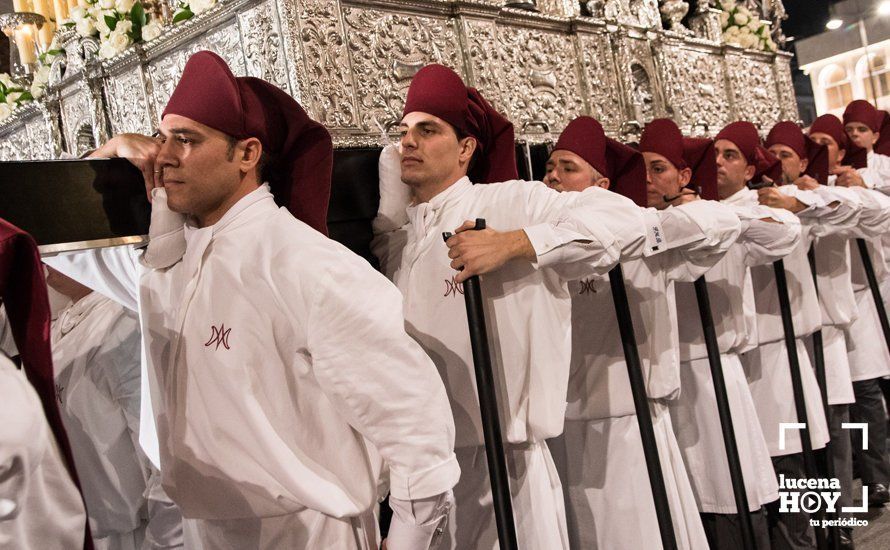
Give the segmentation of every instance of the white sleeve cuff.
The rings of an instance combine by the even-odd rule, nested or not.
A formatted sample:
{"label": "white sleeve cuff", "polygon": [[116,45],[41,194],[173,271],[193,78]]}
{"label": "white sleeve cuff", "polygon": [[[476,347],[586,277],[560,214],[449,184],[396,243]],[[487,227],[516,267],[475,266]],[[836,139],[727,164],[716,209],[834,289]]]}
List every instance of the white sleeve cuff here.
{"label": "white sleeve cuff", "polygon": [[451,490],[456,484],[460,476],[460,468],[454,454],[451,454],[449,459],[433,467],[421,472],[410,475],[404,475],[394,469],[390,469],[390,491],[393,498],[404,500],[416,500],[430,497]]}

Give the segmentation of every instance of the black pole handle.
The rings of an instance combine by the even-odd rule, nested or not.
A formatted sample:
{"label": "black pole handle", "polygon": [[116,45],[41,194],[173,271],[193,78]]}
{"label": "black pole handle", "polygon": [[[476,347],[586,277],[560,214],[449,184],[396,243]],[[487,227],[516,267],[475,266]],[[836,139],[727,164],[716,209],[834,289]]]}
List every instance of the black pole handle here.
{"label": "black pole handle", "polygon": [[[463,283],[477,389],[479,399],[481,419],[499,543],[501,550],[517,550],[518,546],[513,513],[507,466],[499,419],[497,393],[493,373],[484,313],[482,293],[478,276],[472,276]],[[485,229],[485,219],[478,218],[474,230]],[[443,238],[447,241],[453,234],[443,232]]]}
{"label": "black pole handle", "polygon": [[674,550],[678,548],[663,473],[660,462],[649,405],[636,342],[622,268],[619,263],[609,273],[609,278],[633,399],[640,430],[649,479],[663,547],[666,550]]}
{"label": "black pole handle", "polygon": [[694,282],[695,290],[714,389],[721,428],[737,512],[742,520],[740,525],[743,547],[750,550],[756,550],[757,548],[741,462],[735,435],[717,337],[710,304],[707,283],[703,275]]}

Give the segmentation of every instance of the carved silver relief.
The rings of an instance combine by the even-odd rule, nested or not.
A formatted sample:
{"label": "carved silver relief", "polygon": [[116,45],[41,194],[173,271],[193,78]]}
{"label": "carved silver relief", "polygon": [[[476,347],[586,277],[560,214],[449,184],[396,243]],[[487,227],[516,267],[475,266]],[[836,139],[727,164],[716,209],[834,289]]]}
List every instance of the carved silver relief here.
{"label": "carved silver relief", "polygon": [[70,89],[66,90],[61,99],[61,110],[62,128],[68,153],[77,156],[89,150],[89,145],[96,146],[95,139],[92,144],[87,142],[86,135],[92,135],[93,125],[93,119],[90,109],[89,91],[81,84],[76,84]]}
{"label": "carved silver relief", "polygon": [[558,33],[499,25],[497,29],[499,47],[501,54],[501,78],[505,85],[501,101],[506,106],[506,113],[513,123],[519,125],[532,122],[548,124],[552,130],[559,131],[571,120],[584,112],[584,103],[580,96],[583,92],[579,82],[573,43],[571,36]]}
{"label": "carved silver relief", "polygon": [[748,120],[766,129],[780,119],[781,113],[777,89],[773,75],[773,64],[767,61],[735,54],[726,54],[725,61],[727,66],[729,79],[729,88],[737,118]]}
{"label": "carved silver relief", "polygon": [[151,134],[153,130],[153,125],[150,117],[142,67],[138,65],[119,74],[110,77],[105,80],[105,92],[112,134],[129,133]]}
{"label": "carved silver relief", "polygon": [[268,0],[238,15],[238,21],[243,44],[245,62],[247,75],[264,79],[274,84],[286,92],[291,93],[291,86],[289,81],[278,13],[274,1]]}
{"label": "carved silver relief", "polygon": [[700,9],[697,14],[690,18],[690,26],[693,33],[696,37],[718,43],[722,43],[722,26],[720,20],[720,10],[714,9],[708,9],[702,10]]}
{"label": "carved silver relief", "polygon": [[621,0],[621,11],[618,17],[618,21],[623,24],[641,27],[649,29],[661,29],[661,17],[658,5],[658,0]]}
{"label": "carved silver relief", "polygon": [[774,65],[774,75],[783,119],[795,121],[799,120],[799,114],[794,87],[791,74],[790,63],[790,56],[777,56]]}
{"label": "carved silver relief", "polygon": [[30,145],[29,159],[51,159],[57,156],[53,143],[53,136],[51,130],[41,112],[40,115],[32,119],[26,126],[27,133]]}
{"label": "carved silver relief", "polygon": [[694,125],[705,121],[710,129],[719,129],[730,121],[731,113],[726,87],[726,71],[719,53],[713,52],[699,51],[667,44],[658,50],[657,59],[668,107],[672,112],[673,119],[685,130],[691,130]]}
{"label": "carved silver relief", "polygon": [[634,120],[644,123],[658,117],[664,116],[663,100],[659,92],[656,71],[650,46],[648,41],[629,37],[622,37],[618,42],[618,52],[617,65],[619,69],[623,95],[625,101],[624,110],[625,120]]}
{"label": "carved silver relief", "polygon": [[611,43],[607,34],[579,34],[578,43],[580,51],[579,55],[582,65],[582,74],[584,85],[584,95],[587,99],[588,114],[598,119],[607,131],[613,132],[617,130],[623,119],[621,111],[620,94],[620,88],[617,78],[617,72],[611,51]]}
{"label": "carved silver relief", "polygon": [[426,64],[436,62],[455,68],[459,74],[464,72],[461,66],[457,33],[452,19],[387,13],[379,10],[344,6],[343,12],[359,104],[361,127],[364,131],[373,131],[390,121],[400,119],[407,89],[415,73]]}
{"label": "carved silver relief", "polygon": [[[301,59],[295,60],[301,91],[307,96],[304,101],[313,117],[332,129],[357,129],[358,124],[355,101],[356,94],[351,76],[351,71],[339,6],[337,0],[306,0],[295,2],[300,45]],[[371,75],[363,75],[359,78],[365,78]]]}
{"label": "carved silver relief", "polygon": [[667,22],[666,28],[671,31],[684,34],[690,31],[682,23],[683,19],[689,11],[689,4],[683,0],[662,0],[660,8],[660,12],[664,21]]}
{"label": "carved silver relief", "polygon": [[501,52],[498,45],[497,26],[494,21],[469,19],[462,19],[462,23],[465,40],[464,45],[466,56],[469,60],[468,75],[468,83],[476,87],[495,108],[502,112],[506,112],[507,106],[502,98],[505,91],[502,77],[498,69],[502,66]]}

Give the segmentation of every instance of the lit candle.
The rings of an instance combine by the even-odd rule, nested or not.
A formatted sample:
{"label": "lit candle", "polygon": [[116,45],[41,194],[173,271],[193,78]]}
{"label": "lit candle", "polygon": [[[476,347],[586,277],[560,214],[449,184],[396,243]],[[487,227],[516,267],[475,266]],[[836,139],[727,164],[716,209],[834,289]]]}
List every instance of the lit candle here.
{"label": "lit candle", "polygon": [[64,21],[68,19],[69,15],[68,9],[68,5],[65,0],[53,0],[53,4],[57,26],[60,26]]}
{"label": "lit candle", "polygon": [[45,21],[41,27],[38,36],[41,46],[45,49],[51,44],[55,27],[52,21],[55,17],[52,5],[50,0],[33,0],[34,7],[34,11],[44,17]]}
{"label": "lit candle", "polygon": [[34,32],[33,25],[26,25],[15,31],[15,39],[21,64],[26,65],[30,65],[36,63],[36,54],[34,40]]}

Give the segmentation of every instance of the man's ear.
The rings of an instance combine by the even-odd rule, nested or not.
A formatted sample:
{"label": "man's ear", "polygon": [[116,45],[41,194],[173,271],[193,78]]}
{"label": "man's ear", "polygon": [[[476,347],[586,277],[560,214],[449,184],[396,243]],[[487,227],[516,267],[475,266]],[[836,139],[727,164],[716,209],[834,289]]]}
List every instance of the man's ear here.
{"label": "man's ear", "polygon": [[259,164],[263,151],[263,147],[261,143],[257,138],[252,137],[239,141],[236,150],[236,156],[235,160],[239,163],[239,167],[241,171],[246,173],[251,171]]}
{"label": "man's ear", "polygon": [[800,170],[802,174],[806,171],[807,168],[809,163],[809,159],[807,158],[801,158],[800,163]]}
{"label": "man's ear", "polygon": [[690,183],[692,174],[692,170],[688,167],[686,167],[679,171],[679,186],[681,189],[685,187]]}
{"label": "man's ear", "polygon": [[846,153],[846,149],[838,149],[837,156],[836,164],[840,164],[844,158]]}
{"label": "man's ear", "polygon": [[476,148],[478,144],[476,138],[471,136],[469,136],[461,140],[461,148],[459,158],[460,162],[464,162],[468,163],[472,158]]}
{"label": "man's ear", "polygon": [[745,170],[745,181],[751,181],[753,178],[756,172],[756,168],[754,165],[748,164]]}

